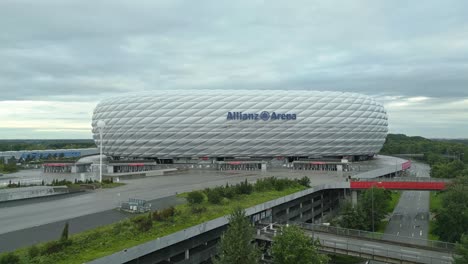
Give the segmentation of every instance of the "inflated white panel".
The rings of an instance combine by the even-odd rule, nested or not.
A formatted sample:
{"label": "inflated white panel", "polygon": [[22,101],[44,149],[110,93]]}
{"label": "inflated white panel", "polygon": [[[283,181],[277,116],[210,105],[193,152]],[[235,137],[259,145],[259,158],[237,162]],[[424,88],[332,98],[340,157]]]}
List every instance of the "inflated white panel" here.
{"label": "inflated white panel", "polygon": [[244,156],[257,157],[298,156],[370,155],[378,152],[384,143],[388,129],[387,115],[382,105],[368,96],[352,93],[305,91],[252,90],[246,91],[211,90],[185,91],[156,91],[152,93],[128,94],[107,99],[100,102],[94,110],[92,125],[95,142],[99,145],[99,136],[96,124],[99,119],[107,122],[103,134],[103,152],[108,155],[116,156],[169,158],[178,157],[221,157]]}

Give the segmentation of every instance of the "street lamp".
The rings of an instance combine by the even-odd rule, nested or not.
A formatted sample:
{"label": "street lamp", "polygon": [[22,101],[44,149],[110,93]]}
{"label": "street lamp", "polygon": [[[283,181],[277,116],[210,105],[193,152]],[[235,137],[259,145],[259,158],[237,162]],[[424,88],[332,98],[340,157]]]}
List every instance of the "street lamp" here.
{"label": "street lamp", "polygon": [[371,188],[371,203],[372,211],[371,209],[372,217],[372,232],[375,232],[374,225],[374,198],[373,193],[374,185],[372,185]]}
{"label": "street lamp", "polygon": [[99,176],[99,182],[103,183],[102,182],[102,155],[103,155],[102,151],[103,131],[106,124],[105,123],[103,120],[99,120],[97,123],[97,127],[99,132],[100,138],[100,159]]}

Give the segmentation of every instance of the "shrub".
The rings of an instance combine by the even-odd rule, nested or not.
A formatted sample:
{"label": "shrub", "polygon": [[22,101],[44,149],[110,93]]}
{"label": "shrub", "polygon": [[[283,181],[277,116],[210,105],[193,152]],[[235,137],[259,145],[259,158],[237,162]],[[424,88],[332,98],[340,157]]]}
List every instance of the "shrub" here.
{"label": "shrub", "polygon": [[297,182],[301,185],[306,187],[310,187],[310,179],[306,176],[302,177],[302,178],[297,180]]}
{"label": "shrub", "polygon": [[124,230],[127,226],[128,225],[128,221],[127,221],[123,220],[125,221],[120,221],[114,224],[113,228],[112,229],[114,234],[117,235],[123,232],[124,232]]}
{"label": "shrub", "polygon": [[198,191],[193,191],[188,193],[187,200],[191,205],[200,204],[204,201],[204,196],[202,192]]}
{"label": "shrub", "polygon": [[274,177],[268,177],[270,178],[258,179],[254,186],[255,190],[259,192],[267,191],[275,189],[273,183],[275,179]]}
{"label": "shrub", "polygon": [[253,187],[249,182],[248,184],[247,179],[244,180],[246,181],[239,183],[241,184],[236,184],[236,193],[239,194],[248,194],[252,193],[253,189]]}
{"label": "shrub", "polygon": [[40,252],[39,248],[35,245],[34,245],[28,248],[28,255],[30,259],[32,259],[40,255],[41,252]]}
{"label": "shrub", "polygon": [[193,213],[199,214],[204,212],[208,209],[205,206],[201,205],[193,205],[191,208],[192,213]]}
{"label": "shrub", "polygon": [[229,199],[231,199],[235,197],[236,193],[236,191],[234,187],[232,186],[228,186],[224,188],[223,192],[223,196]]}
{"label": "shrub", "polygon": [[152,215],[152,219],[155,221],[161,221],[162,219],[160,212],[157,210],[153,212]]}
{"label": "shrub", "polygon": [[276,191],[281,191],[285,189],[292,184],[290,182],[288,179],[275,179],[274,183],[274,187]]}
{"label": "shrub", "polygon": [[11,252],[4,255],[0,259],[0,264],[19,264],[20,262],[20,260],[18,256]]}
{"label": "shrub", "polygon": [[145,215],[132,218],[131,220],[134,224],[137,230],[141,231],[139,232],[144,232],[149,230],[151,229],[153,225],[152,220],[152,215],[150,212],[147,216]]}
{"label": "shrub", "polygon": [[59,252],[65,248],[67,246],[71,244],[71,240],[62,241],[58,240],[60,241],[50,241],[45,243],[43,247],[43,249],[41,255],[48,255],[53,254]]}
{"label": "shrub", "polygon": [[213,204],[220,204],[221,201],[223,197],[222,196],[219,190],[213,190],[209,192],[207,196],[208,196],[208,201]]}
{"label": "shrub", "polygon": [[160,211],[160,214],[161,220],[166,221],[168,220],[175,215],[175,209],[174,207],[171,207],[164,209]]}

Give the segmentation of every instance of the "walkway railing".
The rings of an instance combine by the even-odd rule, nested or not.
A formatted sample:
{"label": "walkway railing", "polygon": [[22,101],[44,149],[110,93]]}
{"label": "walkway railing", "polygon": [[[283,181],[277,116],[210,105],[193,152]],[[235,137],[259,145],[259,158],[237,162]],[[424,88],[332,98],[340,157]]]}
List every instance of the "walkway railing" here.
{"label": "walkway railing", "polygon": [[352,179],[352,181],[369,182],[443,182],[448,183],[452,182],[452,179],[440,178],[419,177],[394,177],[392,178],[368,178],[356,180],[357,179]]}
{"label": "walkway railing", "polygon": [[[385,241],[389,241],[394,243],[409,244],[417,246],[424,246],[435,249],[447,251],[453,251],[455,248],[455,244],[447,242],[441,241],[430,240],[412,237],[398,236],[390,234],[386,234],[359,230],[336,227],[324,225],[307,223],[295,222],[289,222],[292,224],[299,226],[303,229],[318,232],[323,232],[333,234],[340,236],[345,236],[358,237]],[[405,242],[400,242],[403,238]]]}
{"label": "walkway railing", "polygon": [[[348,255],[391,263],[419,263],[442,264],[450,264],[453,260],[450,255],[438,256],[427,256],[420,253],[422,252],[406,249],[406,248],[399,251],[393,250],[388,248],[384,248],[380,245],[378,243],[374,245],[370,244],[361,244],[357,241],[347,240],[340,241],[330,238],[324,238],[319,235],[314,237],[314,240],[321,242],[316,246],[323,252]],[[263,240],[272,241],[275,236],[281,233],[282,231],[261,229],[257,229],[256,239]]]}

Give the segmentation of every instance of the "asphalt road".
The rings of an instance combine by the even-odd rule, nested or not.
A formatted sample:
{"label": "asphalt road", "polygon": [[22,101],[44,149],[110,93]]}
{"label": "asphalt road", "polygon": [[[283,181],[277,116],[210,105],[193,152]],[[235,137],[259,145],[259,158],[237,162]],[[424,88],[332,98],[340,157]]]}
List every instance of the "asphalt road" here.
{"label": "asphalt road", "polygon": [[[384,238],[396,241],[408,241],[405,237],[416,238],[410,240],[412,243],[425,245],[427,243],[423,240],[416,240],[419,239],[428,239],[429,223],[429,205],[430,191],[403,191],[401,197],[385,230],[385,234],[389,234]],[[417,177],[429,177],[430,168],[429,165],[413,161],[410,172]]]}

